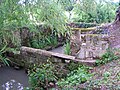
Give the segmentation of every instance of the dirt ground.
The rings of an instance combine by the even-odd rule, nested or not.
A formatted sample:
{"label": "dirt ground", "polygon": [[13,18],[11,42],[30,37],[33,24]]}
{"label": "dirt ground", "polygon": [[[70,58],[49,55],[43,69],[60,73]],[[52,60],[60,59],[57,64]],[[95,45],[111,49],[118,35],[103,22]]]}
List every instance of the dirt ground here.
{"label": "dirt ground", "polygon": [[90,71],[94,73],[94,74],[92,78],[88,81],[87,82],[86,84],[85,82],[85,86],[88,88],[95,88],[93,89],[89,89],[92,90],[120,90],[120,59],[118,60],[113,60],[113,61],[101,66],[95,67]]}

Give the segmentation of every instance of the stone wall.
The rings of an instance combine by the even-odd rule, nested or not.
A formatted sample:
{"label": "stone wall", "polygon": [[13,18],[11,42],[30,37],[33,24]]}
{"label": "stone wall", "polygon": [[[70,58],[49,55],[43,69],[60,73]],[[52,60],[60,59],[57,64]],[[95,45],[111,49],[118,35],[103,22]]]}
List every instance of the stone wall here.
{"label": "stone wall", "polygon": [[73,33],[70,39],[70,45],[71,51],[70,49],[71,55],[76,56],[77,53],[80,49],[81,45],[80,34],[79,30],[77,31],[73,31]]}
{"label": "stone wall", "polygon": [[97,34],[89,34],[89,31],[85,32],[84,33],[86,34],[81,34],[83,33],[79,30],[75,30],[73,33],[73,35],[71,37],[71,43],[70,41],[71,49],[71,55],[75,56],[76,58],[83,59],[83,60],[95,58],[99,57],[103,54],[104,54],[106,50],[109,46],[109,45],[108,41],[107,41],[103,39],[104,37],[104,33],[103,35],[99,34],[95,35]]}
{"label": "stone wall", "polygon": [[113,24],[111,24],[109,28],[108,28],[110,33],[109,36],[109,40],[111,48],[120,48],[120,21],[118,21],[114,22]]}

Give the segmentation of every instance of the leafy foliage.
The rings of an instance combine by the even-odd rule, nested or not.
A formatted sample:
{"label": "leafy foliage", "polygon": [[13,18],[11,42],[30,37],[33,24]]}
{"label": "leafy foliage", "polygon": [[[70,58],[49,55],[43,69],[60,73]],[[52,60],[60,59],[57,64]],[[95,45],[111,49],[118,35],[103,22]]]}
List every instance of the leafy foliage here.
{"label": "leafy foliage", "polygon": [[[18,3],[19,0],[1,0],[0,5],[0,52],[1,60],[8,65],[7,59],[2,55],[6,50],[9,50],[7,49],[11,47],[18,46],[19,48],[20,44],[20,40],[15,33],[19,28],[20,27],[24,25],[25,25],[26,22],[23,22],[27,20],[26,19],[25,17],[27,17],[24,13],[23,7],[22,9]],[[24,16],[24,21],[23,19]]]}
{"label": "leafy foliage", "polygon": [[102,55],[100,60],[96,60],[96,65],[99,65],[104,64],[108,62],[113,60],[117,60],[119,57],[115,55],[113,51],[111,49],[107,49],[107,52],[106,53]]}
{"label": "leafy foliage", "polygon": [[2,61],[5,65],[9,66],[9,62],[8,64],[9,59],[5,57],[1,54],[0,55],[0,61]]}
{"label": "leafy foliage", "polygon": [[40,0],[38,1],[34,0],[32,1],[36,3],[34,4],[30,4],[29,6],[32,18],[32,22],[34,20],[35,23],[36,21],[39,25],[41,22],[47,24],[47,26],[49,26],[51,30],[55,31],[55,34],[58,35],[59,33],[59,35],[63,34],[62,35],[66,33],[67,29],[66,24],[66,20],[67,20],[65,16],[64,11],[61,7],[61,5],[56,3],[54,0]]}
{"label": "leafy foliage", "polygon": [[58,0],[58,4],[59,2],[62,6],[64,10],[69,12],[73,10],[75,2],[74,0]]}
{"label": "leafy foliage", "polygon": [[114,20],[115,14],[115,9],[117,6],[118,5],[110,1],[106,2],[108,1],[98,0],[99,1],[93,0],[80,0],[80,2],[76,4],[75,3],[75,7],[73,11],[75,12],[76,15],[77,13],[76,17],[73,18],[74,21],[79,22],[94,22],[99,23],[112,22],[110,21]]}
{"label": "leafy foliage", "polygon": [[120,63],[119,65],[120,60],[118,60],[120,59],[116,60],[112,62],[106,64],[102,66],[97,67],[95,73],[94,71],[94,76],[89,80],[86,82],[86,88],[88,89],[89,87],[90,90],[95,89],[100,89],[105,88],[109,90],[114,90],[112,89],[119,90],[120,88],[120,83],[119,85],[120,77],[120,66],[119,68]]}
{"label": "leafy foliage", "polygon": [[71,62],[67,64],[67,69],[71,71],[77,70],[79,66],[80,67],[83,66],[83,65],[77,62],[69,61]]}
{"label": "leafy foliage", "polygon": [[67,42],[64,46],[64,52],[65,54],[70,55],[70,42]]}
{"label": "leafy foliage", "polygon": [[70,73],[68,75],[65,79],[62,79],[62,80],[58,82],[58,85],[61,87],[66,87],[78,85],[81,83],[83,83],[87,81],[89,79],[91,79],[89,78],[93,75],[88,73],[88,68],[84,66],[81,67],[78,67],[78,69],[73,71]]}
{"label": "leafy foliage", "polygon": [[[30,28],[30,31],[39,33],[39,31],[36,31],[36,25],[38,25],[38,23],[46,23],[48,28],[48,25],[53,31],[57,36],[59,32],[59,35],[66,33],[67,28],[66,27],[66,21],[64,13],[62,13],[62,9],[59,7],[58,6],[55,2],[46,0],[42,1],[35,1],[37,0],[29,1],[29,0],[27,1],[25,0],[25,3],[21,1],[23,3],[21,4],[19,0],[2,0],[0,3],[0,50],[2,50],[4,48],[17,47],[18,49],[21,43],[20,38],[18,33],[21,27],[25,27],[23,26]],[[44,39],[45,42],[47,41],[48,42],[47,45],[52,43],[56,44],[56,39],[53,39],[52,42],[50,37],[49,37]],[[39,46],[37,45],[36,44],[37,48],[41,47],[40,48],[44,46],[40,44]],[[42,43],[45,44],[47,44],[46,43]],[[39,40],[39,37],[38,38]]]}
{"label": "leafy foliage", "polygon": [[50,82],[55,82],[57,78],[54,73],[54,68],[52,64],[53,63],[48,62],[50,63],[40,65],[38,66],[34,66],[32,70],[30,70],[29,75],[29,82],[31,86],[30,88],[33,90],[43,90],[48,88]]}
{"label": "leafy foliage", "polygon": [[34,37],[34,39],[32,39],[30,43],[31,43],[31,47],[36,48],[42,49],[47,47],[48,46],[54,46],[55,47],[58,43],[57,37],[49,36],[43,38],[41,37],[42,38]]}

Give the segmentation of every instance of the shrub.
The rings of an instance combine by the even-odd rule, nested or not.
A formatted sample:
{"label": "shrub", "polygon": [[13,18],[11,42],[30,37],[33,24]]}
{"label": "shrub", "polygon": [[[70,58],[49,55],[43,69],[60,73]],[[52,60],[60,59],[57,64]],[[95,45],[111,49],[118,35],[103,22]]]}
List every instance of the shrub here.
{"label": "shrub", "polygon": [[29,71],[29,82],[31,86],[30,88],[33,90],[40,90],[49,89],[47,88],[51,85],[48,85],[52,82],[55,82],[57,78],[54,73],[54,68],[52,64],[50,63],[46,64],[44,64],[37,66],[35,64],[33,69]]}

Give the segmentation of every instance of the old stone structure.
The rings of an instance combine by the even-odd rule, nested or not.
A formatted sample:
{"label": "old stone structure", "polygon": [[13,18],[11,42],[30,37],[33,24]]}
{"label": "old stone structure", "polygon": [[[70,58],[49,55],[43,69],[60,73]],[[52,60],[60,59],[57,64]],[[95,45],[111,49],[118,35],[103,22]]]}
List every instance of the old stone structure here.
{"label": "old stone structure", "polygon": [[[75,30],[75,35],[73,32],[73,36],[71,38],[71,55],[75,56],[77,58],[85,60],[86,59],[91,59],[96,58],[100,56],[105,52],[108,47],[108,40],[107,42],[104,38],[103,40],[103,37],[108,37],[108,34],[97,34],[89,33],[89,31],[82,30],[82,28],[79,28],[79,30]],[[94,29],[96,29],[95,27]]]}
{"label": "old stone structure", "polygon": [[36,64],[40,63],[38,64],[42,63],[46,63],[47,61],[48,60],[49,60],[53,63],[65,63],[65,60],[71,60],[75,62],[79,62],[85,64],[93,65],[95,63],[94,59],[93,61],[89,61],[79,60],[74,57],[76,56],[67,55],[53,52],[44,50],[38,49],[27,47],[21,47],[20,53],[21,51],[20,55],[22,58],[23,63],[24,61],[25,66],[28,66],[30,64],[38,63]]}
{"label": "old stone structure", "polygon": [[[44,62],[45,62],[49,59],[51,59],[53,63],[54,62],[61,62],[66,60],[71,60],[78,61],[83,63],[87,62],[94,63],[95,61],[90,59],[92,59],[97,58],[103,54],[109,46],[112,48],[120,48],[120,17],[120,13],[118,10],[117,13],[116,18],[114,22],[106,25],[92,28],[72,28],[76,30],[71,31],[74,33],[71,36],[70,44],[71,46],[71,55],[67,55],[63,54],[55,53],[48,51],[37,49],[26,47],[22,47],[20,53],[21,51],[21,56],[19,57],[23,57],[21,59],[25,62],[29,62],[25,64],[31,63]],[[24,46],[29,46],[30,33],[28,28],[22,28],[22,30],[20,34],[21,38],[21,45]],[[106,33],[103,33],[104,32]]]}
{"label": "old stone structure", "polygon": [[113,48],[120,48],[120,39],[119,41],[120,37],[120,7],[119,7],[116,12],[116,16],[115,21],[109,24],[107,24],[103,26],[99,26],[92,29],[93,28],[85,28],[87,29],[79,28],[73,28],[75,29],[73,34],[71,38],[71,55],[73,55],[77,57],[75,58],[86,59],[95,58],[100,56],[105,52],[108,47]]}
{"label": "old stone structure", "polygon": [[109,28],[109,33],[110,31],[109,38],[108,37],[110,44],[110,46],[113,48],[120,48],[120,39],[119,41],[120,37],[120,21],[118,20],[116,21],[112,24],[111,25]]}
{"label": "old stone structure", "polygon": [[30,32],[29,28],[25,27],[22,27],[20,30],[20,36],[21,42],[21,46],[29,46],[30,40]]}

